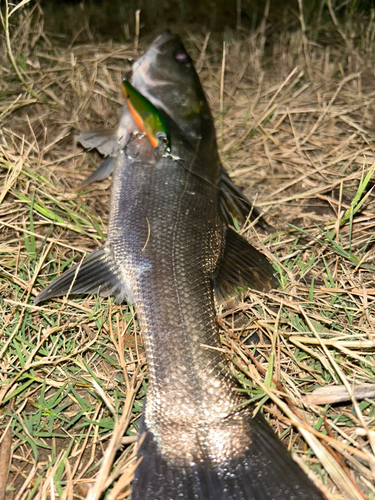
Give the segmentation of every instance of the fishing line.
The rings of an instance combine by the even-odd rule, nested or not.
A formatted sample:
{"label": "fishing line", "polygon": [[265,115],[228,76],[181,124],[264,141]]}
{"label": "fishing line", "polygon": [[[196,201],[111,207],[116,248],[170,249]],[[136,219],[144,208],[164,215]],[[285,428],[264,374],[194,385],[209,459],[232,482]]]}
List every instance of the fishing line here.
{"label": "fishing line", "polygon": [[[263,215],[258,208],[247,199],[235,193],[240,193],[239,189],[231,180],[229,176],[225,171],[221,163],[220,164],[221,169],[225,172],[224,176],[221,172],[220,176],[219,185],[214,184],[205,177],[196,172],[195,172],[185,166],[183,162],[186,161],[178,157],[174,157],[171,155],[163,155],[169,157],[177,163],[178,165],[189,173],[195,176],[209,185],[217,189],[222,195],[222,197],[219,202],[222,206],[222,214],[226,223],[230,225],[235,220],[241,224],[245,224],[249,219],[257,222],[262,229],[270,232],[273,228],[264,219]],[[221,187],[220,183],[227,184],[227,187]],[[225,176],[229,178],[227,180]]]}
{"label": "fishing line", "polygon": [[[221,187],[213,183],[203,176],[198,173],[188,169],[182,162],[186,161],[188,161],[181,158],[168,154],[163,154],[163,157],[169,158],[176,162],[179,165],[185,170],[195,176],[204,181],[209,185],[216,188],[227,196],[227,191]],[[251,202],[245,198],[241,197],[237,195],[233,194],[233,196],[230,196],[246,204],[246,205],[250,205],[252,208],[256,208],[251,204]],[[235,190],[239,189],[234,185],[233,184]]]}
{"label": "fishing line", "polygon": [[[241,222],[247,219],[249,215],[245,216],[240,214],[243,212],[253,213],[255,218],[263,217],[257,208],[248,200],[242,196],[235,194],[240,192],[238,188],[233,184],[229,176],[227,181],[221,173],[218,186],[205,177],[192,170],[193,164],[197,157],[200,141],[196,145],[193,158],[190,162],[190,167],[185,164],[189,161],[177,156],[171,154],[169,144],[162,133],[159,138],[158,144],[155,148],[155,159],[164,158],[170,159],[182,168],[188,173],[203,181],[208,185],[218,190],[223,196],[226,208],[234,219],[239,218]],[[147,134],[137,131],[131,134],[123,149],[127,158],[131,160],[136,158],[129,155],[127,151],[132,141],[145,136]],[[226,181],[229,185],[227,189],[220,186],[220,183],[225,183]],[[232,223],[229,216],[227,215],[229,221]],[[220,168],[223,168],[220,162]],[[237,218],[235,214],[237,212]]]}

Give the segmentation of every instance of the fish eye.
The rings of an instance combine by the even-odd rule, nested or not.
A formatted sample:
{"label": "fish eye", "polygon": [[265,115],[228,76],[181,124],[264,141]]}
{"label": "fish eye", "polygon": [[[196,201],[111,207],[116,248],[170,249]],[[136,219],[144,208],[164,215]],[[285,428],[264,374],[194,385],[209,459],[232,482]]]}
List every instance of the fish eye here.
{"label": "fish eye", "polygon": [[189,62],[188,61],[188,56],[185,51],[179,50],[175,55],[176,62],[177,61],[183,63]]}

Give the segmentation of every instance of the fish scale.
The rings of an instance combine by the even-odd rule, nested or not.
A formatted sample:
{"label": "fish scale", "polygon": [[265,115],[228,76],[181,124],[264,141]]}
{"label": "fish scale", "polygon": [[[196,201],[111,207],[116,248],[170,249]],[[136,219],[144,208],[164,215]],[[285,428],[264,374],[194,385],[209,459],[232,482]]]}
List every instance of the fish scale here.
{"label": "fish scale", "polygon": [[[147,176],[140,176],[136,168],[126,171],[118,169],[113,181],[115,187],[111,206],[116,205],[116,215],[111,215],[108,243],[112,243],[120,250],[113,255],[116,262],[126,260],[127,278],[133,291],[133,298],[137,306],[137,315],[140,322],[149,371],[148,402],[145,413],[145,422],[152,429],[160,428],[158,434],[163,443],[161,447],[172,454],[175,445],[171,445],[178,421],[180,430],[185,435],[200,434],[200,430],[211,426],[214,418],[226,418],[229,409],[238,402],[239,397],[227,388],[228,375],[221,366],[225,363],[222,354],[211,347],[221,348],[214,308],[212,277],[217,265],[223,244],[223,225],[219,216],[216,188],[210,184],[205,184],[187,169],[181,169],[177,162],[167,157],[159,168],[151,169]],[[135,206],[133,202],[135,192],[137,198],[148,199],[147,205]],[[170,386],[175,388],[173,396],[175,404],[170,405]],[[199,443],[192,456],[200,456]],[[154,195],[150,198],[149,188],[151,184]],[[125,210],[132,205],[136,210]],[[117,235],[113,240],[112,233]]]}
{"label": "fish scale", "polygon": [[[166,33],[155,40],[143,57],[147,71],[163,66],[165,72],[169,62],[177,79],[181,61],[187,63],[182,69],[183,75],[192,77],[185,94],[192,99],[193,109],[199,103],[202,114],[185,114],[189,100],[183,99],[183,112],[189,119],[178,124],[178,104],[171,116],[165,113],[168,103],[160,111],[169,133],[171,151],[152,145],[147,137],[135,133],[127,116],[123,119],[130,128],[122,150],[116,152],[111,139],[114,167],[107,242],[79,264],[65,272],[40,293],[34,303],[69,293],[99,293],[104,296],[113,295],[120,302],[126,297],[135,304],[148,366],[148,389],[139,431],[138,456],[141,460],[135,472],[131,500],[322,500],[322,496],[300,468],[260,415],[254,416],[230,371],[222,349],[215,310],[214,293],[221,298],[245,286],[264,290],[277,285],[273,270],[265,257],[224,223],[221,183],[224,175],[217,151],[214,126],[196,73],[178,38]],[[142,57],[137,67],[137,84],[142,88]],[[159,55],[167,61],[164,66],[158,62]],[[178,95],[175,91],[170,94],[174,101]],[[173,57],[178,53],[178,65]]]}

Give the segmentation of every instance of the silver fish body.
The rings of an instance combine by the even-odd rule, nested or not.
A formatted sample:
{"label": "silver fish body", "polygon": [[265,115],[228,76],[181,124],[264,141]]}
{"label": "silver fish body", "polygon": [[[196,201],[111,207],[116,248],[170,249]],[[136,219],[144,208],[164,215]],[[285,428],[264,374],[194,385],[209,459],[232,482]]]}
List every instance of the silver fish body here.
{"label": "silver fish body", "polygon": [[265,289],[276,284],[272,269],[265,258],[224,223],[221,205],[221,166],[217,151],[214,127],[195,122],[195,132],[201,127],[204,133],[191,133],[187,140],[185,131],[166,114],[166,118],[171,134],[171,153],[154,150],[146,137],[134,135],[116,156],[111,196],[108,235],[105,245],[91,254],[78,268],[74,267],[55,280],[37,297],[36,302],[67,293],[98,292],[105,296],[111,294],[121,301],[126,297],[135,303],[147,360],[149,380],[145,407],[140,428],[141,443],[138,452],[142,460],[135,473],[132,500],[259,500],[263,499],[288,500],[321,500],[322,496],[294,461],[260,415],[252,418],[251,409],[243,405],[246,401],[228,370],[226,358],[222,351],[215,313],[214,292],[220,296],[237,287],[250,284]]}
{"label": "silver fish body", "polygon": [[[212,134],[214,130],[214,126],[209,106],[191,59],[185,50],[179,38],[167,31],[159,35],[140,58],[134,62],[132,70],[128,76],[132,85],[156,107],[161,110],[168,116],[184,135],[185,141],[189,141],[193,144],[197,140]],[[84,187],[93,182],[102,180],[108,177],[113,173],[115,166],[115,158],[123,149],[128,142],[131,136],[137,129],[126,104],[124,104],[121,114],[119,124],[116,130],[83,131],[77,136],[77,140],[87,149],[96,149],[107,158],[103,162],[98,169],[82,182],[79,187]],[[264,219],[242,192],[232,181],[225,169],[221,164],[219,188],[221,192],[220,202],[222,215],[226,224],[231,225],[234,218],[241,224],[248,220],[256,220],[260,228],[269,231],[273,228]]]}

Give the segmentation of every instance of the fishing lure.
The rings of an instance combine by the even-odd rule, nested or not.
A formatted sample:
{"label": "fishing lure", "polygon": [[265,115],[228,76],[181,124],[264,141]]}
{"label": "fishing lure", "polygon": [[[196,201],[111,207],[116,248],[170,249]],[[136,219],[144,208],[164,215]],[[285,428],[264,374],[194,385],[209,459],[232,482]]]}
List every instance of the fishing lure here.
{"label": "fishing lure", "polygon": [[142,132],[146,135],[154,149],[161,146],[168,152],[170,151],[170,139],[168,129],[164,118],[158,109],[147,99],[139,92],[127,81],[123,79],[122,84],[122,90],[125,97],[130,112],[136,124]]}

